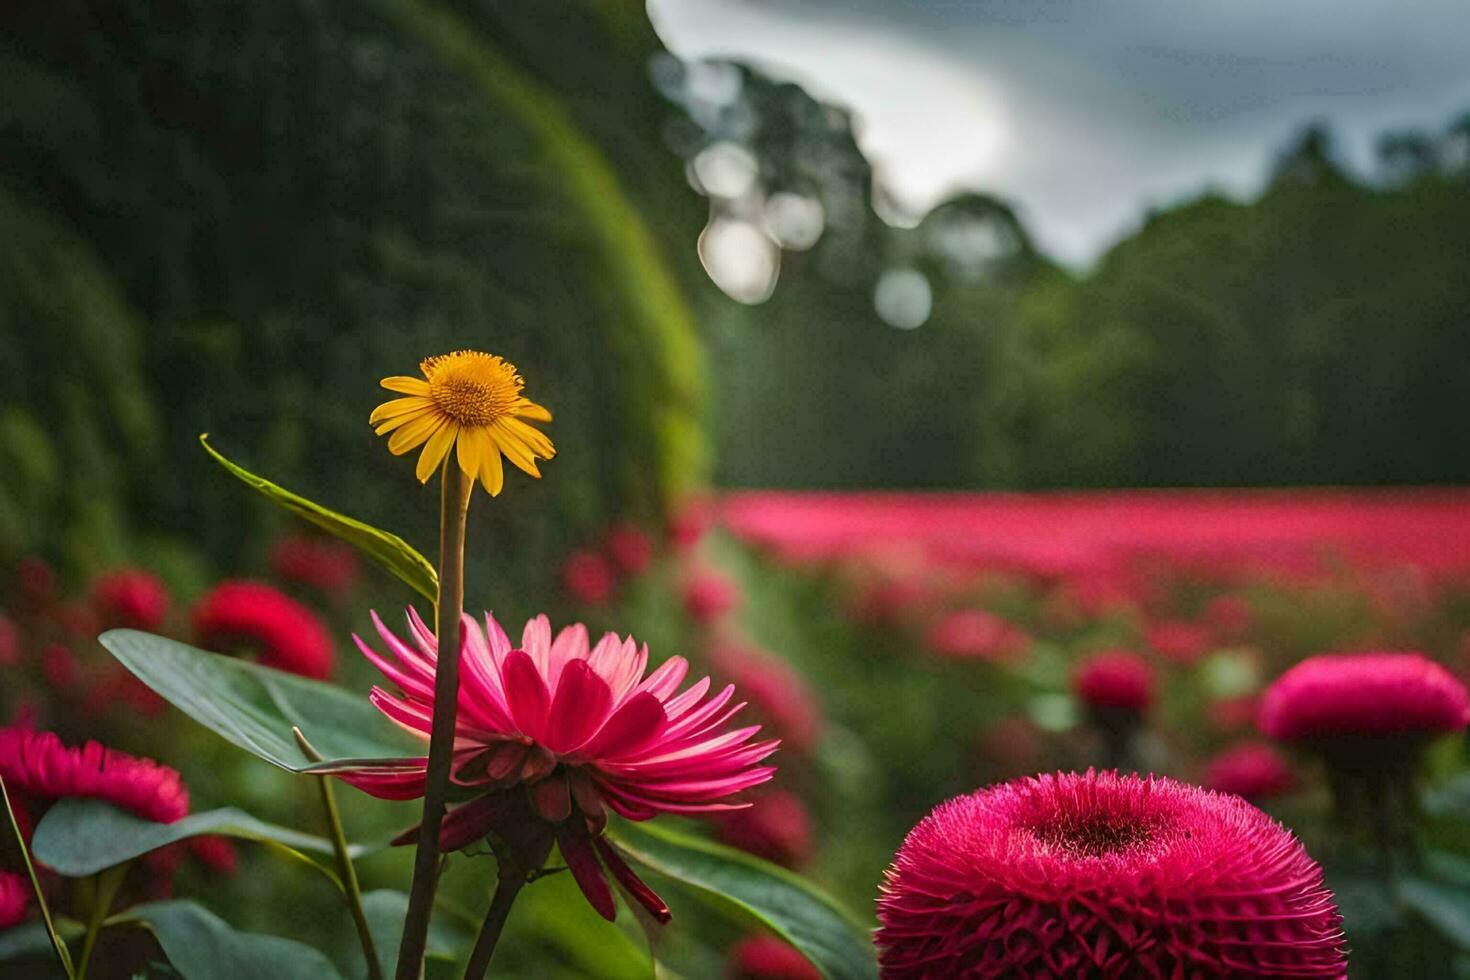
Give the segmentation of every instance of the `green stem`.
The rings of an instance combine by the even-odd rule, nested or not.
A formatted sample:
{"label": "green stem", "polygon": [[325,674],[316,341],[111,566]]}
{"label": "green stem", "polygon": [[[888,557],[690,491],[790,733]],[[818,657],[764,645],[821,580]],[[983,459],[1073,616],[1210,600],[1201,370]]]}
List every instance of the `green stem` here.
{"label": "green stem", "polygon": [[[323,808],[339,872],[342,893],[353,918],[367,966],[368,980],[382,980],[382,971],[373,937],[365,914],[360,887],[341,820],[333,789],[328,777],[316,777]],[[322,761],[322,757],[309,743],[299,729],[292,729],[304,754],[316,762]]]}
{"label": "green stem", "polygon": [[82,951],[76,973],[77,980],[85,980],[95,944],[118,891],[125,878],[129,866],[127,862],[105,870],[95,877],[93,893]]}
{"label": "green stem", "polygon": [[3,799],[11,827],[20,850],[49,939],[66,976],[70,980],[75,980],[76,975],[68,949],[57,933],[26,843],[20,829],[3,777],[0,777],[0,795]]}
{"label": "green stem", "polygon": [[446,459],[441,476],[441,529],[438,603],[436,609],[436,635],[438,639],[434,705],[422,817],[409,901],[396,972],[396,980],[419,980],[438,876],[439,836],[446,801],[456,721],[463,606],[463,560],[467,510],[473,482],[462,472],[452,450]]}
{"label": "green stem", "polygon": [[502,873],[498,880],[497,886],[465,971],[465,980],[481,980],[485,977],[496,946],[501,935],[512,905],[520,890],[526,883],[525,875],[520,873]]}

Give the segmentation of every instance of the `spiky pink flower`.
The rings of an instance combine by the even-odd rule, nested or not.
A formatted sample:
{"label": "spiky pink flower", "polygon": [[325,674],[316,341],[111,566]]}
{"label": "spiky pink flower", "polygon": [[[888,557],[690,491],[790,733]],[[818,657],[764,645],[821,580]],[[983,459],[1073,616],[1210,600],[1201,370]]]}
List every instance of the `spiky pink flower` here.
{"label": "spiky pink flower", "polygon": [[567,556],[562,568],[562,581],[567,591],[576,601],[591,605],[602,605],[612,598],[616,584],[616,576],[612,564],[605,555],[591,550],[578,550]]}
{"label": "spiky pink flower", "polygon": [[256,655],[264,665],[309,677],[323,679],[331,675],[335,654],[330,635],[319,617],[308,608],[270,585],[256,581],[234,580],[220,583],[200,600],[193,609],[194,629],[201,645],[228,653],[240,648]]}
{"label": "spiky pink flower", "polygon": [[14,728],[0,729],[0,776],[32,823],[39,818],[38,808],[62,798],[79,797],[100,799],[149,821],[172,823],[188,813],[188,793],[177,771],[148,759],[131,756],[90,741],[79,748],[66,747],[55,734]]}
{"label": "spiky pink flower", "polygon": [[1040,976],[1156,977],[1231,976],[1344,977],[1345,957],[1339,917],[1318,866],[1289,832],[1239,797],[1216,793],[1163,778],[1090,772],[1050,774],[994,786],[941,804],[908,835],[891,866],[879,901],[881,973],[886,978]]}
{"label": "spiky pink flower", "polygon": [[1464,730],[1470,715],[1470,699],[1464,685],[1445,668],[1418,653],[1330,654],[1312,657],[1290,668],[1267,689],[1260,706],[1257,725],[1268,735],[1282,741],[1330,739],[1343,736],[1427,736]]}
{"label": "spiky pink flower", "polygon": [[1153,702],[1154,690],[1153,672],[1147,661],[1136,654],[1125,650],[1108,650],[1091,655],[1080,662],[1073,674],[1073,687],[1079,699],[1092,708],[1113,709],[1139,714],[1146,712]]}
{"label": "spiky pink flower", "polygon": [[26,876],[5,871],[0,871],[0,931],[12,928],[23,920],[29,907],[32,888]]}
{"label": "spiky pink flower", "polygon": [[1235,794],[1253,802],[1286,793],[1295,786],[1295,776],[1285,760],[1270,746],[1257,743],[1244,743],[1221,752],[1207,766],[1204,782],[1207,787],[1216,791]]}
{"label": "spiky pink flower", "polygon": [[143,569],[130,567],[117,570],[97,580],[92,586],[92,601],[98,617],[107,627],[123,627],[142,630],[157,630],[163,623],[168,613],[170,598],[167,588],[158,577]]}
{"label": "spiky pink flower", "polygon": [[730,980],[821,980],[822,973],[793,947],[774,936],[762,934],[748,937],[732,947],[728,955],[727,976]]}
{"label": "spiky pink flower", "polygon": [[732,811],[720,817],[717,824],[717,836],[721,842],[787,868],[799,868],[810,859],[812,851],[812,826],[807,810],[799,797],[787,790],[766,792],[752,800],[750,807]]}
{"label": "spiky pink flower", "polygon": [[984,610],[972,609],[952,613],[943,618],[930,630],[927,638],[929,647],[936,653],[947,658],[996,661],[1014,658],[1025,652],[1030,642],[1024,631],[1003,619]]}
{"label": "spiky pink flower", "polygon": [[[673,656],[645,678],[648,648],[609,633],[593,646],[582,623],[564,628],[554,637],[545,615],[529,620],[516,647],[493,617],[486,615],[484,630],[468,615],[464,621],[452,786],[469,801],[446,814],[440,841],[445,850],[461,849],[493,833],[526,832],[517,808],[525,808],[553,831],[563,857],[590,904],[608,920],[616,911],[603,867],[655,915],[667,917],[668,910],[602,837],[607,807],[631,820],[646,820],[661,813],[710,814],[749,805],[729,802],[730,795],[768,781],[775,769],[757,764],[776,750],[777,741],[750,742],[760,726],[729,728],[726,723],[745,705],[732,704],[733,684],[711,697],[708,677],[676,693],[689,668],[685,658]],[[401,692],[374,687],[371,702],[400,726],[427,739],[432,724],[437,638],[411,608],[407,620],[413,644],[405,643],[373,615],[378,634],[391,655],[383,656],[355,636],[359,649]],[[424,795],[426,758],[340,773],[346,781],[379,798],[408,799]]]}

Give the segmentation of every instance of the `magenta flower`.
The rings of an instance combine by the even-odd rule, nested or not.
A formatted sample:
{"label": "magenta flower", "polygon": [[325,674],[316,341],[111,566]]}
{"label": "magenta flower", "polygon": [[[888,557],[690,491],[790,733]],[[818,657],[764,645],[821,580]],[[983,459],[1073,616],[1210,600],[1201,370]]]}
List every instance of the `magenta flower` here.
{"label": "magenta flower", "polygon": [[255,654],[263,665],[321,680],[329,677],[334,665],[335,653],[330,635],[321,619],[309,608],[269,584],[245,580],[221,582],[197,602],[192,613],[195,632],[202,647],[233,653],[237,648]]}
{"label": "magenta flower", "polygon": [[1464,730],[1470,715],[1470,699],[1464,685],[1445,668],[1418,653],[1319,654],[1289,669],[1269,687],[1259,708],[1258,725],[1265,734],[1282,741],[1330,739],[1345,736],[1394,736],[1425,737]]}
{"label": "magenta flower", "polygon": [[0,931],[12,928],[23,920],[29,907],[32,889],[30,882],[25,875],[0,870]]}
{"label": "magenta flower", "polygon": [[984,610],[972,609],[950,613],[933,626],[926,637],[932,651],[946,658],[965,660],[1001,661],[1017,657],[1026,652],[1030,641],[1025,632],[1007,621]]}
{"label": "magenta flower", "polygon": [[1285,761],[1271,746],[1255,743],[1245,743],[1226,750],[1217,755],[1207,766],[1204,782],[1207,787],[1220,792],[1233,793],[1253,802],[1286,793],[1295,786],[1295,777]]}
{"label": "magenta flower", "polygon": [[579,550],[569,555],[563,564],[562,579],[567,592],[577,601],[589,605],[600,605],[608,602],[612,599],[616,586],[616,572],[608,558],[598,552],[590,550]]}
{"label": "magenta flower", "polygon": [[[726,723],[745,705],[733,704],[733,684],[711,697],[708,677],[676,693],[689,667],[685,658],[674,656],[645,677],[649,650],[609,632],[594,647],[581,623],[564,628],[554,637],[544,614],[526,623],[520,646],[514,646],[496,620],[487,614],[484,628],[465,616],[452,784],[465,803],[446,814],[440,838],[443,850],[461,849],[494,832],[503,837],[523,833],[527,811],[552,829],[563,857],[590,904],[609,921],[616,909],[603,867],[654,915],[668,918],[668,908],[634,874],[602,836],[608,808],[631,820],[646,820],[660,813],[707,814],[748,806],[728,799],[731,795],[767,781],[776,770],[758,764],[777,749],[777,741],[751,742],[760,726],[729,728]],[[407,613],[412,646],[393,634],[374,613],[374,625],[392,656],[382,656],[355,636],[359,648],[400,690],[397,694],[375,686],[370,699],[390,719],[426,740],[431,730],[437,639],[412,608]],[[426,758],[340,773],[347,782],[376,797],[402,800],[424,795]]]}
{"label": "magenta flower", "polygon": [[793,947],[774,936],[762,934],[748,937],[732,947],[728,954],[727,980],[822,980],[822,973]]}
{"label": "magenta flower", "polygon": [[1319,867],[1289,832],[1243,800],[1161,778],[1090,772],[1050,774],[995,786],[941,804],[910,833],[889,870],[879,903],[881,972],[884,978],[1040,976],[1169,977],[1179,976],[1344,977],[1346,965],[1340,919]]}
{"label": "magenta flower", "polygon": [[1154,695],[1154,680],[1152,668],[1141,656],[1125,650],[1108,650],[1091,655],[1079,663],[1073,675],[1073,688],[1079,699],[1093,709],[1116,710],[1139,714],[1146,712],[1152,703]]}
{"label": "magenta flower", "polygon": [[131,567],[117,570],[97,580],[92,587],[92,601],[101,621],[109,626],[116,626],[152,631],[159,629],[167,616],[171,600],[167,589],[161,579],[144,569]]}

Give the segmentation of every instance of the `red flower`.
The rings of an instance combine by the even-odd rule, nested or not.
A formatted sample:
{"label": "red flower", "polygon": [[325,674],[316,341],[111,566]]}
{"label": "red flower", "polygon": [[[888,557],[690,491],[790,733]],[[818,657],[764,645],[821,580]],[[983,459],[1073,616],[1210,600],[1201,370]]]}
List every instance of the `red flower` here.
{"label": "red flower", "polygon": [[1329,739],[1344,736],[1426,736],[1464,730],[1470,713],[1470,699],[1464,685],[1442,666],[1417,653],[1366,653],[1315,656],[1296,665],[1275,681],[1263,696],[1257,723],[1265,734],[1283,741]]}
{"label": "red flower", "polygon": [[1029,639],[1023,631],[1001,618],[983,610],[974,609],[951,613],[935,625],[928,634],[928,646],[936,653],[948,658],[995,661],[1009,659],[1024,653],[1029,644]]}
{"label": "red flower", "polygon": [[1254,802],[1288,792],[1295,786],[1295,778],[1287,764],[1276,751],[1266,744],[1245,743],[1223,751],[1209,763],[1204,780],[1206,786],[1216,791],[1236,794]]}
{"label": "red flower", "polygon": [[1345,962],[1340,920],[1318,866],[1289,832],[1243,800],[1165,779],[1090,772],[1083,775],[1058,773],[1002,784],[942,803],[908,835],[887,875],[879,902],[881,971],[884,978],[1040,976],[1248,976],[1345,977]]}
{"label": "red flower", "polygon": [[746,938],[731,949],[728,955],[728,980],[821,980],[822,973],[794,948],[776,937],[762,934]]}
{"label": "red flower", "polygon": [[60,643],[52,643],[47,646],[41,655],[41,669],[49,685],[57,691],[68,691],[75,687],[81,676],[81,665],[72,650]]}
{"label": "red flower", "polygon": [[683,587],[683,599],[686,611],[690,618],[700,625],[708,625],[738,607],[742,599],[738,586],[724,574],[712,568],[698,568],[685,579]]}
{"label": "red flower", "polygon": [[788,868],[799,868],[810,859],[812,848],[812,833],[810,820],[805,806],[796,794],[777,790],[754,798],[749,808],[730,812],[721,817],[717,826],[717,836],[721,842]]}
{"label": "red flower", "polygon": [[[188,813],[188,793],[177,771],[148,759],[134,757],[90,741],[79,748],[68,748],[52,733],[9,728],[0,730],[0,776],[23,805],[72,797],[99,798],[149,821],[172,823]],[[39,815],[26,810],[32,821]]]}
{"label": "red flower", "polygon": [[193,611],[194,629],[201,645],[228,652],[243,648],[256,654],[262,664],[308,677],[324,679],[332,673],[335,655],[330,635],[321,620],[308,608],[269,585],[252,581],[237,580],[220,583],[196,604]]}
{"label": "red flower", "polygon": [[219,874],[234,874],[238,865],[238,856],[232,841],[228,838],[216,835],[207,835],[189,839],[188,844],[191,855],[210,871]]}
{"label": "red flower", "polygon": [[13,666],[19,663],[21,659],[21,643],[19,633],[13,621],[0,612],[0,666]]}
{"label": "red flower", "polygon": [[93,584],[92,597],[93,605],[103,624],[108,627],[122,627],[151,631],[161,627],[167,615],[170,604],[170,596],[163,582],[151,573],[139,568],[123,568],[99,579]]}
{"label": "red flower", "polygon": [[24,919],[30,903],[32,887],[26,875],[0,871],[0,931],[9,929],[17,925]]}
{"label": "red flower", "polygon": [[592,605],[602,605],[612,598],[616,582],[614,569],[608,559],[600,553],[590,550],[575,551],[567,557],[562,570],[563,583],[568,593],[577,601]]}
{"label": "red flower", "polygon": [[[743,704],[730,707],[733,685],[710,697],[708,677],[675,694],[688,669],[687,660],[674,656],[645,678],[649,650],[609,632],[593,647],[585,626],[576,623],[553,636],[545,615],[527,622],[517,648],[493,617],[486,615],[484,631],[471,617],[464,617],[453,783],[472,798],[445,815],[440,842],[444,851],[463,849],[493,831],[505,839],[529,870],[541,866],[554,835],[565,862],[589,903],[607,920],[616,917],[608,872],[654,916],[667,920],[670,912],[603,837],[608,807],[630,820],[647,820],[661,813],[712,814],[746,806],[728,798],[769,780],[775,769],[758,764],[776,750],[777,742],[750,742],[760,726],[726,727]],[[433,719],[438,640],[411,609],[412,646],[397,637],[373,614],[379,636],[392,655],[385,658],[354,636],[361,651],[402,693],[373,689],[370,700],[393,722],[427,739]],[[418,757],[341,772],[342,779],[379,799],[413,799],[424,794],[428,760]]]}
{"label": "red flower", "polygon": [[653,543],[647,534],[636,525],[624,523],[615,526],[608,531],[606,539],[606,549],[613,562],[624,574],[636,576],[647,570],[654,557]]}
{"label": "red flower", "polygon": [[18,563],[16,572],[18,589],[25,600],[34,607],[46,605],[55,597],[55,573],[49,563],[37,556],[27,556]]}
{"label": "red flower", "polygon": [[821,707],[803,678],[791,665],[775,656],[734,644],[721,644],[710,653],[710,661],[715,670],[736,686],[780,738],[785,748],[804,753],[814,749],[822,734],[825,724]]}
{"label": "red flower", "polygon": [[294,534],[281,538],[273,548],[270,558],[271,571],[282,580],[307,586],[328,595],[339,596],[350,592],[356,583],[359,572],[359,560],[355,549],[339,540],[318,535]]}
{"label": "red flower", "polygon": [[1141,656],[1125,650],[1111,650],[1094,654],[1079,663],[1073,675],[1073,687],[1080,700],[1093,708],[1116,709],[1141,714],[1147,711],[1153,702],[1154,690],[1153,670]]}
{"label": "red flower", "polygon": [[1169,620],[1155,624],[1146,630],[1145,636],[1146,644],[1161,656],[1178,664],[1187,665],[1199,659],[1210,647],[1211,639],[1207,630],[1198,624],[1181,620]]}

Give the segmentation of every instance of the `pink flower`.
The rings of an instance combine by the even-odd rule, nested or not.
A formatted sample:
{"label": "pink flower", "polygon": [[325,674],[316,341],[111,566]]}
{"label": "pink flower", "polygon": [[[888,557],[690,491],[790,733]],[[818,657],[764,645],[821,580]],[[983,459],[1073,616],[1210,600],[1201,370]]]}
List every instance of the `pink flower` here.
{"label": "pink flower", "polygon": [[690,618],[700,625],[708,625],[738,607],[742,599],[738,586],[724,574],[712,568],[698,568],[685,579],[683,586],[683,598],[686,611]]}
{"label": "pink flower", "polygon": [[1244,743],[1221,752],[1208,765],[1204,782],[1207,787],[1216,791],[1236,794],[1253,802],[1286,793],[1294,787],[1295,779],[1291,769],[1276,751],[1266,744]]}
{"label": "pink flower", "polygon": [[188,813],[188,793],[178,772],[148,759],[134,757],[90,741],[79,748],[68,748],[52,733],[10,728],[0,729],[0,776],[33,821],[40,815],[31,811],[31,805],[71,797],[98,798],[147,820],[172,823]]}
{"label": "pink flower", "polygon": [[216,835],[207,835],[188,839],[190,854],[207,869],[215,874],[233,874],[238,868],[238,856],[233,843],[229,838]]}
{"label": "pink flower", "polygon": [[63,644],[53,643],[47,646],[41,655],[41,666],[42,672],[48,683],[54,690],[62,692],[69,691],[76,686],[81,677],[81,665],[73,651]]}
{"label": "pink flower", "polygon": [[1210,647],[1211,639],[1207,630],[1198,624],[1182,620],[1170,620],[1157,623],[1146,630],[1145,641],[1159,655],[1181,665],[1191,664],[1200,658]]}
{"label": "pink flower", "polygon": [[643,573],[651,565],[654,555],[653,544],[648,535],[638,526],[628,523],[613,526],[608,532],[606,538],[606,549],[613,562],[622,573],[633,576]]}
{"label": "pink flower", "polygon": [[228,653],[241,648],[257,655],[262,664],[308,677],[324,679],[332,673],[335,655],[330,635],[321,620],[310,609],[269,585],[255,581],[235,580],[220,583],[196,604],[193,611],[194,629],[201,645]]}
{"label": "pink flower", "polygon": [[1283,741],[1329,739],[1345,736],[1427,736],[1464,730],[1470,713],[1470,699],[1464,685],[1442,666],[1417,653],[1322,654],[1299,663],[1276,680],[1265,693],[1259,710],[1258,725],[1265,734]]}
{"label": "pink flower", "polygon": [[30,904],[32,887],[26,875],[0,871],[0,931],[10,929],[23,921]]}
{"label": "pink flower", "polygon": [[715,506],[713,501],[704,497],[694,497],[685,501],[674,514],[670,522],[670,537],[677,549],[687,551],[698,545],[715,521]]}
{"label": "pink flower", "polygon": [[15,666],[21,661],[21,642],[19,632],[13,621],[0,612],[0,666]]}
{"label": "pink flower", "polygon": [[947,658],[995,661],[1010,659],[1023,654],[1029,645],[1029,639],[1023,631],[1001,618],[983,610],[975,609],[951,613],[936,624],[928,634],[928,646],[936,653]]}
{"label": "pink flower", "polygon": [[1094,654],[1079,663],[1073,675],[1073,688],[1080,700],[1093,708],[1114,709],[1140,714],[1146,712],[1153,702],[1154,680],[1152,668],[1141,656],[1125,650],[1110,650]]}
{"label": "pink flower", "polygon": [[[590,904],[610,921],[616,912],[603,867],[655,915],[667,918],[668,910],[601,836],[608,807],[631,820],[646,820],[660,813],[707,814],[741,807],[727,797],[767,781],[776,770],[757,764],[776,750],[777,742],[750,743],[759,726],[730,729],[725,725],[743,705],[731,705],[733,685],[710,698],[708,677],[675,694],[689,666],[677,655],[645,677],[648,649],[609,633],[592,647],[585,626],[576,623],[553,636],[545,615],[528,622],[516,648],[497,622],[487,614],[484,629],[465,616],[453,784],[474,797],[445,816],[440,845],[447,850],[462,849],[493,831],[527,834],[532,813],[555,835],[563,857]],[[370,699],[389,719],[426,738],[431,729],[437,640],[413,609],[408,610],[413,646],[396,637],[374,613],[376,630],[392,656],[384,658],[355,636],[359,649],[402,693],[374,687]],[[424,795],[426,758],[342,773],[344,780],[381,799],[409,799]]]}
{"label": "pink flower", "polygon": [[1227,734],[1252,726],[1258,711],[1259,697],[1252,695],[1237,696],[1211,701],[1207,709],[1207,716],[1211,724],[1217,731]]}
{"label": "pink flower", "polygon": [[721,842],[787,868],[799,868],[810,859],[812,851],[812,827],[806,807],[796,795],[787,791],[773,791],[754,798],[748,808],[732,811],[720,817],[717,824],[717,837]]}
{"label": "pink flower", "polygon": [[577,601],[592,605],[602,605],[612,598],[616,582],[615,571],[607,558],[598,552],[587,550],[575,551],[567,557],[562,570],[563,583],[568,593]]}
{"label": "pink flower", "polygon": [[714,648],[710,655],[711,663],[717,673],[733,683],[780,738],[785,748],[803,753],[812,751],[821,737],[825,724],[821,706],[801,675],[788,663],[772,655],[740,645],[726,643]]}
{"label": "pink flower", "polygon": [[93,605],[102,623],[109,627],[122,627],[150,631],[160,629],[167,615],[170,603],[168,590],[159,578],[141,568],[123,568],[99,579],[93,584],[92,595]]}
{"label": "pink flower", "polygon": [[355,548],[337,539],[311,534],[293,534],[281,538],[273,548],[270,558],[271,571],[282,580],[307,586],[329,596],[340,596],[350,592],[356,583],[359,572],[359,561]]}
{"label": "pink flower", "polygon": [[1253,976],[1344,977],[1346,964],[1339,918],[1319,867],[1289,832],[1243,800],[1169,780],[1092,772],[1058,773],[1002,784],[942,803],[909,834],[890,869],[878,904],[881,975],[886,978],[1032,976]]}
{"label": "pink flower", "polygon": [[821,980],[822,973],[793,947],[773,936],[762,934],[746,938],[731,949],[728,955],[727,977],[731,980]]}

